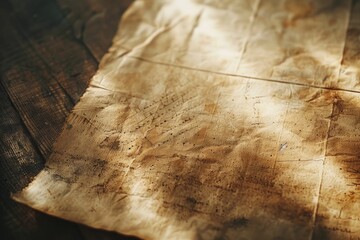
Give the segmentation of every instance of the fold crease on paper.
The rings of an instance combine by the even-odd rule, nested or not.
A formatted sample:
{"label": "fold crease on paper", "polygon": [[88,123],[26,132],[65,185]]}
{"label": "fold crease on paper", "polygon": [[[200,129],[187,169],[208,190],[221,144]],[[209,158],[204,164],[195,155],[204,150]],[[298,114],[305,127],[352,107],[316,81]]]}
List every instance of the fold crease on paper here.
{"label": "fold crease on paper", "polygon": [[46,213],[94,227],[137,236],[147,239],[318,239],[352,239],[360,237],[360,158],[360,87],[360,60],[359,20],[360,1],[250,0],[191,0],[184,1],[148,0],[134,2],[124,15],[109,52],[103,59],[87,90],[68,118],[66,125],[54,146],[45,168],[27,188],[14,195],[14,199]]}

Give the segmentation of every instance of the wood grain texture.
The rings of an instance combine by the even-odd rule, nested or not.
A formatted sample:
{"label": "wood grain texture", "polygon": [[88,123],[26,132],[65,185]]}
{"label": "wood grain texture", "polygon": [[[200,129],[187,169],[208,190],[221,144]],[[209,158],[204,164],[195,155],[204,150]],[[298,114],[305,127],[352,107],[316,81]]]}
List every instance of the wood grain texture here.
{"label": "wood grain texture", "polygon": [[132,0],[102,0],[104,1],[90,0],[77,1],[67,0],[58,0],[58,4],[63,11],[68,12],[67,18],[72,24],[75,37],[83,42],[97,60],[99,61],[111,45],[111,40],[116,32],[119,23],[120,17],[131,3],[134,1]]}
{"label": "wood grain texture", "polygon": [[44,161],[23,123],[17,111],[13,107],[2,86],[0,86],[0,127],[1,131],[0,144],[0,174],[1,178],[0,187],[0,218],[1,216],[0,225],[1,239],[51,239],[54,237],[57,239],[82,239],[79,231],[74,224],[42,214],[15,202],[8,197],[12,193],[21,190],[43,167]]}
{"label": "wood grain texture", "polygon": [[[8,23],[4,27],[6,34],[1,34],[5,38],[2,45],[3,51],[8,57],[2,64],[3,68],[3,80],[2,82],[14,105],[19,111],[22,118],[25,124],[34,138],[42,154],[46,157],[66,117],[86,86],[87,82],[91,77],[95,71],[97,63],[83,48],[79,43],[71,47],[71,38],[66,33],[66,25],[56,18],[51,24],[48,17],[38,13],[34,13],[29,10],[31,17],[35,16],[40,19],[45,18],[40,23],[28,24],[32,20],[26,21],[16,16],[22,12],[15,8],[4,10],[1,15],[3,23],[7,18]],[[61,23],[57,30],[54,26],[57,22]],[[51,16],[57,16],[61,14],[55,11]],[[65,56],[70,56],[68,60],[64,60]],[[50,9],[57,9],[53,6],[49,6]],[[70,67],[76,62],[75,68]],[[44,15],[49,14],[44,9]],[[41,28],[36,28],[39,24]],[[73,77],[78,74],[77,78]],[[79,66],[82,63],[83,67]]]}
{"label": "wood grain texture", "polygon": [[[49,216],[35,211],[11,200],[9,196],[27,185],[36,174],[42,169],[46,158],[50,152],[52,144],[60,132],[67,116],[86,88],[88,82],[97,69],[98,61],[106,51],[116,30],[119,17],[124,11],[131,1],[106,1],[99,3],[95,1],[70,1],[65,5],[52,0],[37,0],[27,1],[7,0],[0,3],[1,32],[0,37],[0,71],[1,75],[0,96],[0,175],[1,179],[0,188],[0,239],[127,239],[126,237],[93,229]],[[84,13],[90,13],[90,20],[84,20]],[[79,37],[79,25],[86,37]],[[99,28],[104,33],[91,37],[92,33],[99,32]],[[100,14],[94,15],[94,10]]]}

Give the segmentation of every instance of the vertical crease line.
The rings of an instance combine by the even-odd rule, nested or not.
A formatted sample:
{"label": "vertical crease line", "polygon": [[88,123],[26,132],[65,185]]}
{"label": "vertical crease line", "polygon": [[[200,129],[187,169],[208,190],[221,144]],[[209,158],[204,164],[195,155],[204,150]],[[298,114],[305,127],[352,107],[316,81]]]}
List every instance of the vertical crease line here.
{"label": "vertical crease line", "polygon": [[328,145],[328,141],[330,132],[330,130],[332,123],[332,117],[334,112],[335,106],[335,105],[333,102],[330,118],[328,125],[328,127],[325,139],[324,153],[324,157],[321,169],[320,178],[318,186],[316,198],[317,198],[316,204],[314,210],[312,217],[312,229],[309,236],[309,240],[315,239],[314,238],[315,230],[317,217],[318,213],[320,197],[323,181],[324,170],[326,158],[327,149]]}
{"label": "vertical crease line", "polygon": [[237,72],[239,68],[244,54],[247,47],[247,46],[250,36],[252,28],[253,25],[257,14],[259,9],[259,6],[261,2],[261,0],[258,0],[255,5],[254,11],[250,17],[250,21],[246,37],[243,43],[242,48],[240,52],[238,63],[236,67],[235,72]]}

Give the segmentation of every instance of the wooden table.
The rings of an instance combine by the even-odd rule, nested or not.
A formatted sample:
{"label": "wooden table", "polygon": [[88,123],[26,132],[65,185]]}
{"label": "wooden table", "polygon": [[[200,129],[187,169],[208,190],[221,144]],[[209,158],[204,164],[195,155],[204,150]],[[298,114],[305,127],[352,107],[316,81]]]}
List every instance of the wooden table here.
{"label": "wooden table", "polygon": [[17,203],[10,199],[10,194],[24,188],[42,168],[51,151],[51,146],[59,134],[66,118],[85,90],[89,81],[97,69],[99,61],[110,45],[112,37],[116,31],[120,17],[132,1],[128,0],[58,0],[33,0],[29,1],[9,0],[1,0],[0,5],[1,31],[0,40],[1,68],[0,101],[0,239],[85,239],[128,239],[127,237],[90,228],[43,214]]}

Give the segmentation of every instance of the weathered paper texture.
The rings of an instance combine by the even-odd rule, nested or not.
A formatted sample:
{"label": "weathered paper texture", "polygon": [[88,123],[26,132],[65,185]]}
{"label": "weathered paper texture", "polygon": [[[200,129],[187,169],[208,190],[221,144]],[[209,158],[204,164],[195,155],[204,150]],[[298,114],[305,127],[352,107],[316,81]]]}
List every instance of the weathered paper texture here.
{"label": "weathered paper texture", "polygon": [[187,1],[148,0],[135,2],[125,14],[110,51],[104,58],[87,91],[73,110],[45,168],[27,188],[14,196],[16,200],[47,213],[95,227],[151,239],[358,239],[360,235],[360,124],[359,59],[353,56],[359,53],[359,21],[355,9],[359,9],[359,1],[252,1],[248,0],[220,1],[209,0]]}

